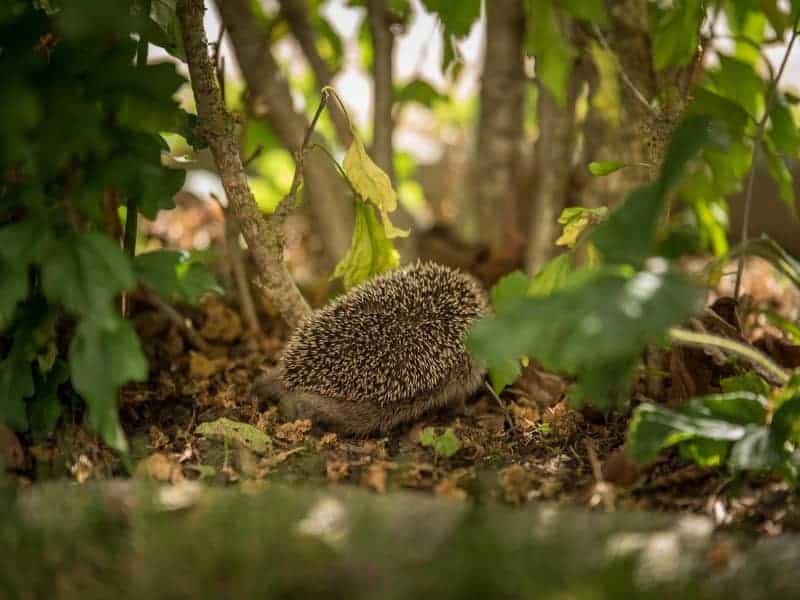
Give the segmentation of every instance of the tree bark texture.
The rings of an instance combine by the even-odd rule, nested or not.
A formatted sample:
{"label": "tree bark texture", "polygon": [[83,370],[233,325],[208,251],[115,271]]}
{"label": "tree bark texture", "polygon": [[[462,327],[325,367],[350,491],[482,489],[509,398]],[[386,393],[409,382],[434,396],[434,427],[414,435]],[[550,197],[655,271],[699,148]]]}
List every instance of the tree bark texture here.
{"label": "tree bark texture", "polygon": [[392,111],[394,91],[393,80],[393,58],[394,36],[391,31],[386,0],[367,0],[367,16],[370,33],[373,43],[373,130],[372,153],[375,163],[385,171],[394,183],[395,178],[393,160],[393,145],[392,141],[394,125]]}
{"label": "tree bark texture", "polygon": [[528,239],[526,254],[526,269],[529,274],[534,274],[558,251],[555,242],[560,232],[557,220],[561,212],[569,203],[569,194],[574,162],[577,133],[575,106],[581,83],[580,75],[575,69],[570,77],[566,105],[562,107],[542,84],[538,84],[537,115],[539,134],[534,151],[534,164],[533,201],[530,208]]}
{"label": "tree bark texture", "polygon": [[279,211],[266,219],[262,216],[247,181],[233,120],[223,103],[213,64],[208,54],[208,44],[203,26],[204,0],[177,0],[177,13],[181,23],[182,33],[201,129],[213,154],[224,189],[258,269],[256,285],[270,304],[276,307],[290,326],[294,327],[310,313],[310,308],[292,279],[283,260],[284,239],[282,229],[282,217]]}
{"label": "tree bark texture", "polygon": [[[332,85],[334,74],[328,65],[319,53],[316,44],[316,37],[310,22],[306,0],[280,0],[280,10],[291,31],[307,60],[320,89]],[[330,102],[327,107],[333,123],[339,143],[345,148],[349,147],[352,141],[352,136],[346,116],[337,102]]]}
{"label": "tree bark texture", "polygon": [[523,46],[526,18],[522,0],[493,0],[486,3],[486,36],[483,75],[480,92],[480,105],[477,141],[471,172],[472,182],[472,205],[477,216],[479,237],[487,246],[494,257],[505,258],[518,255],[524,243],[523,231],[517,219],[521,176],[520,153],[524,135],[524,121],[523,117],[525,90]]}
{"label": "tree bark texture", "polygon": [[[234,47],[239,66],[247,83],[249,96],[248,103],[252,116],[268,119],[284,147],[294,155],[299,151],[309,123],[305,115],[295,109],[287,81],[283,76],[271,50],[266,34],[261,28],[251,9],[249,0],[217,0],[218,9]],[[312,151],[306,158],[304,176],[306,197],[314,220],[314,227],[321,235],[330,264],[345,254],[349,246],[353,220],[352,204],[346,196],[347,190],[328,158],[321,153]],[[314,143],[323,144],[322,138],[315,135]]]}

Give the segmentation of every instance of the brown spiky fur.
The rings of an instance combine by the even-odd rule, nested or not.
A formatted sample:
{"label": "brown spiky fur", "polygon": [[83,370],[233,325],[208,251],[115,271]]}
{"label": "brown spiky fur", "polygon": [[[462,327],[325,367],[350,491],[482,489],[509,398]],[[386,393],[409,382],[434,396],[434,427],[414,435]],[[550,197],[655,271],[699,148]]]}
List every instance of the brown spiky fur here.
{"label": "brown spiky fur", "polygon": [[432,410],[462,402],[481,385],[485,371],[469,358],[464,343],[469,326],[490,310],[486,293],[470,275],[433,263],[418,263],[369,280],[315,313],[298,327],[285,348],[277,376],[295,401],[300,413],[338,432],[363,436],[377,432],[384,433],[400,424],[411,421]]}

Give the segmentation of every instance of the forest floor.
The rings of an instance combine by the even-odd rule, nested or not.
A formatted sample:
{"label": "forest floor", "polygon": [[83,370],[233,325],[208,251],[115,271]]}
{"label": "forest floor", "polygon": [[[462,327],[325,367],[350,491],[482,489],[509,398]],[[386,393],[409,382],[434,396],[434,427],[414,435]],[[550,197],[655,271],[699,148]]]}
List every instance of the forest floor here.
{"label": "forest floor", "polygon": [[[258,396],[256,381],[274,368],[287,335],[277,319],[261,314],[262,335],[249,335],[234,300],[209,294],[198,307],[181,307],[208,346],[203,352],[192,346],[183,329],[164,313],[143,303],[134,305],[133,319],[152,367],[148,382],[126,386],[121,395],[121,419],[131,447],[129,460],[122,460],[79,427],[67,423],[54,439],[25,447],[5,447],[18,488],[31,488],[34,499],[43,482],[55,480],[113,486],[122,475],[182,489],[238,490],[249,494],[269,490],[283,497],[295,489],[308,509],[318,497],[354,497],[363,505],[370,497],[395,498],[447,514],[477,506],[510,512],[553,507],[578,515],[595,513],[602,530],[617,514],[632,528],[643,513],[662,513],[649,519],[651,529],[667,518],[675,532],[688,522],[706,540],[694,570],[720,572],[736,564],[761,541],[778,536],[796,545],[794,532],[800,531],[800,496],[779,479],[735,479],[722,470],[699,467],[670,452],[650,465],[636,465],[622,452],[629,413],[601,414],[591,410],[573,411],[565,398],[570,383],[531,364],[525,368],[522,377],[502,394],[501,402],[487,390],[480,391],[462,410],[431,415],[384,438],[348,439],[317,429],[307,420],[285,420],[277,403]],[[688,376],[694,388],[713,387],[721,367],[700,350],[689,356],[661,358],[667,383],[656,386],[663,397],[653,398],[645,377],[634,387],[633,405],[644,397],[667,403],[675,401],[673,379]],[[748,266],[744,285],[758,305],[785,312],[797,311],[800,300],[759,261]],[[440,434],[450,428],[459,442],[457,451],[449,458],[422,444],[419,437],[428,426]],[[761,321],[753,321],[746,334],[776,341]],[[424,520],[414,525],[435,528]]]}

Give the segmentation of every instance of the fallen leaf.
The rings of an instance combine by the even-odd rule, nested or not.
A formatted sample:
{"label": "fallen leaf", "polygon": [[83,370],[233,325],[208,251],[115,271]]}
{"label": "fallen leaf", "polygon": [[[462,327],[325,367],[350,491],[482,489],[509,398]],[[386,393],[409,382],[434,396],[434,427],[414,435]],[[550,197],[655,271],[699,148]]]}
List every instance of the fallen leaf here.
{"label": "fallen leaf", "polygon": [[189,373],[191,377],[199,379],[207,379],[225,368],[228,362],[226,358],[210,359],[203,354],[192,350],[189,354]]}
{"label": "fallen leaf", "polygon": [[184,478],[181,466],[178,461],[163,453],[155,453],[139,461],[134,471],[134,476],[143,479],[149,479],[161,482],[176,483],[183,481]]}
{"label": "fallen leaf", "polygon": [[342,481],[348,477],[350,473],[350,465],[347,461],[339,460],[330,460],[326,462],[326,474],[327,480],[336,483]]}
{"label": "fallen leaf", "polygon": [[525,468],[518,464],[514,464],[503,469],[498,473],[500,485],[503,491],[504,497],[507,502],[514,504],[521,504],[526,500],[533,487],[533,479],[531,475]]}
{"label": "fallen leaf", "polygon": [[274,436],[286,442],[295,444],[303,441],[306,435],[312,428],[312,424],[310,420],[306,419],[301,419],[282,424],[275,430]]}
{"label": "fallen leaf", "polygon": [[265,454],[271,451],[272,444],[269,436],[252,425],[231,420],[223,417],[214,421],[202,423],[195,428],[195,433],[207,437],[221,439],[240,444],[258,454]]}
{"label": "fallen leaf", "polygon": [[373,464],[368,467],[363,474],[361,480],[361,484],[376,492],[382,494],[386,492],[387,482],[388,478],[387,473],[388,468],[393,468],[392,464],[385,461],[381,461]]}
{"label": "fallen leaf", "polygon": [[4,468],[8,471],[13,471],[22,470],[25,465],[25,452],[16,435],[11,429],[3,425],[0,425],[0,467]]}
{"label": "fallen leaf", "polygon": [[242,325],[240,316],[234,311],[229,308],[221,301],[219,296],[210,294],[205,296],[201,304],[202,311],[205,319],[202,326],[199,330],[200,335],[209,340],[217,340],[226,342],[230,342],[239,338],[242,334]]}

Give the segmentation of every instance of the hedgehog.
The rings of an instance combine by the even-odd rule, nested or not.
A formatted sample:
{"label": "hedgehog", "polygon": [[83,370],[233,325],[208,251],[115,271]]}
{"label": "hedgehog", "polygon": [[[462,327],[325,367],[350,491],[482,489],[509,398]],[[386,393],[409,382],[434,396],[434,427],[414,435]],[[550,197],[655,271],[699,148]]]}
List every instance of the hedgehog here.
{"label": "hedgehog", "polygon": [[438,264],[419,262],[376,277],[356,287],[305,319],[293,333],[285,348],[275,376],[299,416],[307,418],[332,431],[362,437],[377,433],[382,434],[440,408],[462,405],[484,382],[485,369],[470,358],[464,343],[471,324],[490,312],[486,291],[471,275]]}

